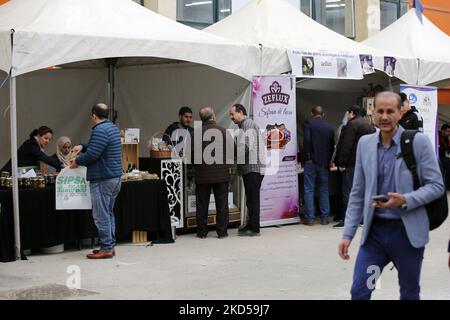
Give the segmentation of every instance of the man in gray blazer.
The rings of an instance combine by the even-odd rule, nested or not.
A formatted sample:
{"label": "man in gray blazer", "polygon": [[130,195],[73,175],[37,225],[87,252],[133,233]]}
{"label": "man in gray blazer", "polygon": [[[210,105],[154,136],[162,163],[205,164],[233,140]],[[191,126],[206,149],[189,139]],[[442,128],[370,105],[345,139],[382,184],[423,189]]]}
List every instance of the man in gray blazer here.
{"label": "man in gray blazer", "polygon": [[[358,143],[353,186],[346,214],[343,238],[339,245],[339,256],[345,260],[349,260],[348,249],[363,216],[365,222],[361,240],[361,244],[356,261],[351,292],[352,299],[370,299],[372,292],[383,269],[389,262],[393,262],[398,272],[400,288],[400,299],[420,299],[420,275],[425,246],[429,239],[429,223],[425,205],[440,197],[446,191],[435,153],[428,137],[421,133],[415,135],[413,146],[417,167],[417,173],[423,187],[414,191],[412,175],[401,155],[401,135],[404,130],[398,123],[400,119],[401,98],[398,94],[391,92],[381,92],[376,97],[375,102],[374,119],[379,129],[376,133],[363,136]],[[372,197],[383,194],[387,196],[386,202],[374,201]]]}

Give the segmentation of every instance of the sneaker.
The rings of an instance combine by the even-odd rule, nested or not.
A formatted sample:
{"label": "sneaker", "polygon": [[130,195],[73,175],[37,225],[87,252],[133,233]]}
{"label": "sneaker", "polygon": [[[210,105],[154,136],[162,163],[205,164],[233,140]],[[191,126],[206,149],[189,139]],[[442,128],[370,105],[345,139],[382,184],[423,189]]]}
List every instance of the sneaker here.
{"label": "sneaker", "polygon": [[228,234],[220,234],[222,235],[218,235],[218,239],[223,239],[228,237]]}
{"label": "sneaker", "polygon": [[344,227],[344,222],[343,221],[339,222],[340,223],[334,225],[333,228],[338,229],[343,229]]}
{"label": "sneaker", "polygon": [[313,226],[314,224],[314,222],[312,221],[307,220],[303,220],[302,223],[304,225],[309,226]]}
{"label": "sneaker", "polygon": [[207,237],[207,235],[205,234],[197,234],[197,237],[201,239],[206,239]]}
{"label": "sneaker", "polygon": [[327,219],[321,219],[321,223],[320,221],[321,225],[328,225],[329,224],[329,220]]}

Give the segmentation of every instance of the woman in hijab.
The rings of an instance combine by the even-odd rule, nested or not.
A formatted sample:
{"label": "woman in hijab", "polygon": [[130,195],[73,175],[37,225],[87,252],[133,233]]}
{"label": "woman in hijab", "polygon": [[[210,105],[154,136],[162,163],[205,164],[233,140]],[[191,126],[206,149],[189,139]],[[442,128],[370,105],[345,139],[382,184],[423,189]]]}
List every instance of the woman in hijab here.
{"label": "woman in hijab", "polygon": [[70,138],[66,137],[67,136],[62,136],[57,140],[56,145],[56,152],[55,156],[63,165],[64,166],[70,166],[70,162],[72,145]]}

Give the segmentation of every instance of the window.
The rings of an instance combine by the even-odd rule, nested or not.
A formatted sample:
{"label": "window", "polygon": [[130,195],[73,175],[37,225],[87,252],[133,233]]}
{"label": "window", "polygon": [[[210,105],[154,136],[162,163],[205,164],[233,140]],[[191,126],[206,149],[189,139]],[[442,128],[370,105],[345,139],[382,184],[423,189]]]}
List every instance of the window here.
{"label": "window", "polygon": [[394,22],[400,17],[408,11],[408,0],[380,0],[380,25],[382,30]]}
{"label": "window", "polygon": [[336,32],[351,38],[355,37],[354,16],[354,0],[300,0],[301,7],[301,11],[323,25]]}
{"label": "window", "polygon": [[300,4],[301,10],[303,13],[310,17],[312,17],[312,5],[311,0],[301,0]]}
{"label": "window", "polygon": [[231,0],[177,0],[177,21],[199,29],[206,27],[226,17],[231,14]]}

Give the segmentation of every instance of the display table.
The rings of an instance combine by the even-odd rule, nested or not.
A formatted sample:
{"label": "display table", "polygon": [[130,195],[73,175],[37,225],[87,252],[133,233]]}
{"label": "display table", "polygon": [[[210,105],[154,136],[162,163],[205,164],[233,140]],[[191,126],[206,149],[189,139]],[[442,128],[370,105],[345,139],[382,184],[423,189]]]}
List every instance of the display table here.
{"label": "display table", "polygon": [[[21,237],[21,245],[23,250],[54,246],[63,243],[73,243],[81,239],[97,237],[97,230],[93,221],[91,210],[71,210],[55,211],[55,187],[47,187],[40,189],[19,189]],[[158,180],[143,180],[145,181],[127,182],[122,183],[121,190],[116,200],[114,211],[116,220],[116,236],[118,240],[129,239],[132,231],[144,231],[148,232],[150,239],[160,242],[172,242],[171,228],[167,192],[165,182]],[[0,262],[14,261],[14,233],[12,191],[3,189],[0,193],[1,212],[0,217]]]}

